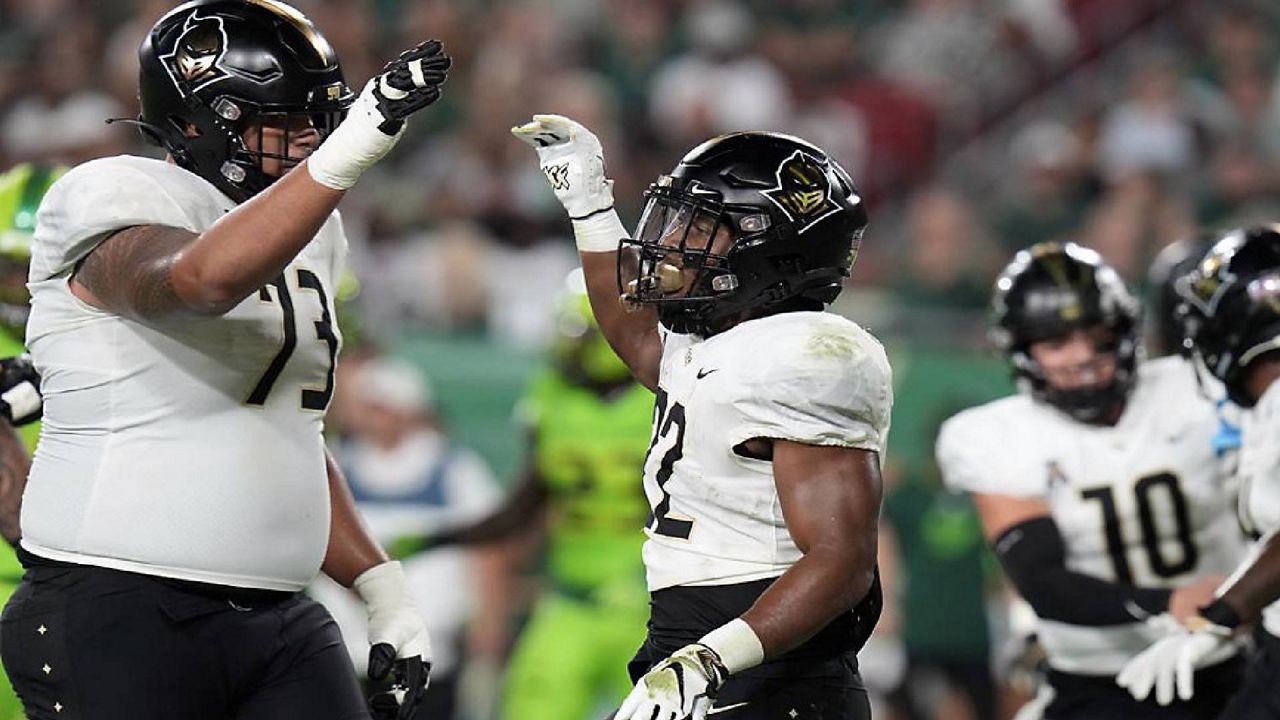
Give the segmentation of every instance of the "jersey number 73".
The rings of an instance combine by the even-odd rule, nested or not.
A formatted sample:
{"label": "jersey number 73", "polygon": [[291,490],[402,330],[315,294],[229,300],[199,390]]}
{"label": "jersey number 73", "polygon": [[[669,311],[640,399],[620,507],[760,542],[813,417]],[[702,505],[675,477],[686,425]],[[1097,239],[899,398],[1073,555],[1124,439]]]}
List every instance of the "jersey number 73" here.
{"label": "jersey number 73", "polygon": [[[313,322],[317,338],[327,343],[329,359],[324,389],[302,387],[301,392],[301,407],[308,410],[325,411],[332,396],[334,387],[334,371],[339,342],[333,327],[326,290],[319,277],[309,270],[296,269],[298,288],[315,292],[321,309],[320,318]],[[245,404],[257,406],[264,405],[276,382],[296,348],[298,339],[294,304],[284,274],[268,283],[277,289],[277,295],[283,315],[283,341],[280,349],[254,387]],[[264,286],[259,292],[259,300],[270,302],[272,296]]]}

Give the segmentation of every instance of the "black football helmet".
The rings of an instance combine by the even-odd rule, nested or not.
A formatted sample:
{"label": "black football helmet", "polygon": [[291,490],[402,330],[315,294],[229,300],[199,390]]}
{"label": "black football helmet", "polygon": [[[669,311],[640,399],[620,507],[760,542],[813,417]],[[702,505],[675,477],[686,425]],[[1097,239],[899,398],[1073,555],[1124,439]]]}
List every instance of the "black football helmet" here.
{"label": "black football helmet", "polygon": [[799,138],[767,132],[743,132],[716,137],[690,151],[669,174],[660,176],[644,193],[647,201],[633,238],[623,240],[618,265],[619,287],[625,302],[655,305],[662,324],[676,332],[709,336],[724,329],[750,309],[764,311],[819,310],[836,298],[851,269],[868,216],[849,175],[821,149]]}
{"label": "black football helmet", "polygon": [[237,202],[245,201],[277,179],[262,172],[262,160],[268,157],[295,164],[300,158],[250,150],[241,137],[245,130],[256,125],[259,129],[258,148],[262,148],[262,127],[283,127],[287,154],[289,128],[307,120],[324,138],[341,120],[355,96],[345,83],[334,49],[307,18],[292,7],[276,0],[195,0],[175,8],[155,23],[139,50],[140,70],[139,93],[141,114],[137,122],[146,141],[164,148],[179,165],[206,179]]}
{"label": "black football helmet", "polygon": [[[1009,359],[1016,379],[1038,399],[1060,409],[1078,421],[1093,424],[1105,422],[1111,410],[1126,399],[1134,384],[1139,353],[1140,304],[1113,268],[1106,264],[1096,252],[1072,243],[1042,243],[1017,253],[996,281],[992,301],[992,341]],[[1033,343],[1066,335],[1076,329],[1097,325],[1107,327],[1114,337],[1117,368],[1111,382],[1102,386],[1062,389],[1051,386],[1029,349]]]}
{"label": "black football helmet", "polygon": [[1214,243],[1215,236],[1210,233],[1203,233],[1175,241],[1164,248],[1154,258],[1147,275],[1147,289],[1149,320],[1153,331],[1149,337],[1156,347],[1149,343],[1147,349],[1152,355],[1190,354],[1184,343],[1182,318],[1178,308],[1183,302],[1176,288],[1177,281],[1197,266]]}
{"label": "black football helmet", "polygon": [[1280,348],[1280,225],[1250,227],[1229,232],[1216,242],[1194,270],[1177,281],[1176,288],[1183,301],[1180,310],[1184,325],[1184,334],[1193,353],[1210,373],[1223,383],[1231,400],[1241,407],[1252,407],[1257,401],[1246,390],[1246,367],[1261,355]]}

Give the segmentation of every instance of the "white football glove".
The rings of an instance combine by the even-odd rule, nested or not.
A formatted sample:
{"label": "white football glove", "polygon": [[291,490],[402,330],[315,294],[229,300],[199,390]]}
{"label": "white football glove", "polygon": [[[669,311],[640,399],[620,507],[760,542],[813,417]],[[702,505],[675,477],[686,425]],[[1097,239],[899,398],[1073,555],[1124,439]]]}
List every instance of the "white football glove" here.
{"label": "white football glove", "polygon": [[1156,701],[1161,705],[1167,705],[1174,701],[1175,685],[1178,698],[1186,702],[1193,697],[1193,682],[1195,670],[1203,665],[1219,650],[1232,642],[1232,630],[1195,617],[1197,629],[1193,631],[1179,625],[1172,633],[1159,640],[1129,661],[1116,677],[1116,682],[1139,701],[1145,700],[1154,688]]}
{"label": "white football glove", "polygon": [[402,568],[398,561],[388,561],[367,570],[356,578],[353,587],[366,604],[368,619],[368,639],[371,646],[367,676],[375,684],[387,686],[370,699],[375,718],[405,720],[412,716],[427,687],[433,654],[427,630],[414,601],[408,593]]}
{"label": "white football glove", "polygon": [[353,186],[362,173],[387,154],[403,134],[405,118],[438,100],[451,60],[438,40],[430,40],[401,53],[399,57],[386,65],[381,73],[369,81],[348,111],[347,116],[308,158],[306,164],[313,179],[332,189],[345,190]]}
{"label": "white football glove", "polygon": [[534,115],[532,121],[512,129],[513,135],[536,149],[541,169],[551,185],[556,197],[566,209],[571,219],[578,220],[614,208],[613,181],[606,177],[602,148],[599,139],[589,130],[572,119],[558,115]]}
{"label": "white football glove", "polygon": [[658,664],[641,678],[614,716],[614,720],[704,720],[717,692],[728,676],[728,670],[714,651],[702,644],[692,644],[680,649]]}

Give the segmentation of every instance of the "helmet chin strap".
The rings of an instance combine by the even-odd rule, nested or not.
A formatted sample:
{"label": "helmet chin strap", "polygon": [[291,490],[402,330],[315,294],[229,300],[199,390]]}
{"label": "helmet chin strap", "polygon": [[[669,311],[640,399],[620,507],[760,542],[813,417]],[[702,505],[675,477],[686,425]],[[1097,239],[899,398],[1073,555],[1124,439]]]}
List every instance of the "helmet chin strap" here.
{"label": "helmet chin strap", "polygon": [[1025,355],[1015,360],[1015,372],[1021,376],[1019,382],[1025,382],[1033,396],[1068,415],[1076,421],[1093,425],[1111,425],[1119,418],[1117,410],[1123,408],[1134,382],[1135,370],[1123,367],[1117,367],[1110,381],[1104,384],[1067,389],[1058,388],[1051,385],[1039,365]]}
{"label": "helmet chin strap", "polygon": [[1067,390],[1047,387],[1041,393],[1048,403],[1071,416],[1075,420],[1089,424],[1102,425],[1111,425],[1118,416],[1117,409],[1123,406],[1126,396],[1119,378],[1115,378],[1107,385]]}

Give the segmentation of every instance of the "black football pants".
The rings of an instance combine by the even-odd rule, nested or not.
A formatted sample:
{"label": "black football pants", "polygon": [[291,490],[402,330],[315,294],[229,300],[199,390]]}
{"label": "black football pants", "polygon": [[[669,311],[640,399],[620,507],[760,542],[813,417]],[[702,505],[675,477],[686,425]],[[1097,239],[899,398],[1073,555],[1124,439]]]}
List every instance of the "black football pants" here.
{"label": "black football pants", "polygon": [[1239,691],[1228,703],[1224,711],[1218,716],[1220,720],[1280,720],[1280,639],[1259,628],[1254,634],[1257,644],[1257,651]]}
{"label": "black football pants", "polygon": [[174,581],[83,565],[56,564],[31,566],[0,618],[0,657],[30,720],[366,720],[370,717],[337,626],[323,607],[301,594],[246,590]]}

